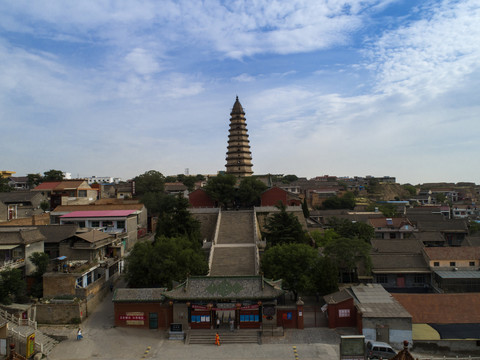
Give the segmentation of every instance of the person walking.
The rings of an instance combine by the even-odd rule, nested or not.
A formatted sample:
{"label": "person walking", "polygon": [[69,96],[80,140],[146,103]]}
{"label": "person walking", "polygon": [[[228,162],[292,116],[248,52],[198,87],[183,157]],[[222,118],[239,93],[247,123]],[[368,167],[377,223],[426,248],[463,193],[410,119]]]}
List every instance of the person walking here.
{"label": "person walking", "polygon": [[77,340],[81,340],[83,337],[82,332],[80,327],[77,332]]}
{"label": "person walking", "polygon": [[220,337],[218,333],[218,331],[215,336],[215,345],[220,346]]}
{"label": "person walking", "polygon": [[235,327],[234,320],[232,319],[230,319],[229,323],[230,327],[230,331],[233,332],[234,332],[234,325]]}
{"label": "person walking", "polygon": [[217,315],[216,324],[216,328],[219,329],[220,325],[220,319]]}

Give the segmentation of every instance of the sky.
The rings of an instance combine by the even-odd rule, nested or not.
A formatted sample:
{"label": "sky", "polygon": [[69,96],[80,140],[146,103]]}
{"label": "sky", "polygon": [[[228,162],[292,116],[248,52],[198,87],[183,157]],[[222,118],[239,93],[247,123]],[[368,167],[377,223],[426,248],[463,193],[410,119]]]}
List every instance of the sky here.
{"label": "sky", "polygon": [[292,174],[308,178],[325,175],[348,176],[395,176],[400,183],[453,182],[466,181],[480,183],[480,47],[480,0],[451,1],[373,0],[178,0],[105,1],[5,0],[0,2],[0,170],[16,171],[18,176],[55,169],[72,173],[73,177],[110,176],[128,179],[152,169],[165,174],[214,174],[225,169],[230,114],[237,95],[245,111],[255,174]]}

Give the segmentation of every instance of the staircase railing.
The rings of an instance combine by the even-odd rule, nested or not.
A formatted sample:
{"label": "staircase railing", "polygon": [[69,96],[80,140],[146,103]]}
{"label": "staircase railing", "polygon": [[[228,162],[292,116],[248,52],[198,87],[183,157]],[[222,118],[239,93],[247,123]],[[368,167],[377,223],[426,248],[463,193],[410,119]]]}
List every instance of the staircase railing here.
{"label": "staircase railing", "polygon": [[258,275],[260,270],[260,259],[258,241],[259,243],[259,229],[257,221],[256,212],[255,207],[253,210],[253,228],[254,240],[255,248],[254,253],[255,251],[255,257],[254,261],[255,261],[254,267],[255,275]]}
{"label": "staircase railing", "polygon": [[210,275],[213,259],[215,248],[216,243],[217,245],[219,231],[221,222],[221,217],[222,215],[221,208],[219,208],[217,219],[214,236],[210,250],[209,256],[208,267],[209,268],[208,275]]}

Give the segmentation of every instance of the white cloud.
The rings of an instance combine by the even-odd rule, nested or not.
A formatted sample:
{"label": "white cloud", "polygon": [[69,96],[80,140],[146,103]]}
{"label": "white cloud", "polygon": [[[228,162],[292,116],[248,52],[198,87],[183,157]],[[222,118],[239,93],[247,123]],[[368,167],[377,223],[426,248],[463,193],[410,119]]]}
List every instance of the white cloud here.
{"label": "white cloud", "polygon": [[128,65],[137,73],[143,75],[149,75],[160,71],[160,67],[158,63],[155,59],[153,55],[146,50],[141,48],[135,48],[130,52],[126,55],[125,60]]}
{"label": "white cloud", "polygon": [[248,74],[244,73],[232,78],[233,81],[240,82],[251,82],[255,81],[255,77],[252,76]]}
{"label": "white cloud", "polygon": [[372,61],[371,68],[378,72],[376,89],[380,92],[391,94],[399,92],[418,99],[435,96],[447,90],[458,86],[471,74],[480,69],[480,9],[480,3],[476,1],[466,1],[460,2],[445,0],[440,5],[436,4],[427,12],[432,14],[424,19],[385,33],[370,48]]}

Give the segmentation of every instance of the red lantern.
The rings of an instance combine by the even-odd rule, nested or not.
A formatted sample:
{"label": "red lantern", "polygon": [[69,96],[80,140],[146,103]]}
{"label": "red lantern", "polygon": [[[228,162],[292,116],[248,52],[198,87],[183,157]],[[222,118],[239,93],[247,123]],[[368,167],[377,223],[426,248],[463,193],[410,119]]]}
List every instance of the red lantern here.
{"label": "red lantern", "polygon": [[262,301],[258,301],[257,305],[258,303],[258,306],[260,306],[262,305]]}
{"label": "red lantern", "polygon": [[190,307],[191,303],[190,302],[186,302],[186,306],[189,307]]}

